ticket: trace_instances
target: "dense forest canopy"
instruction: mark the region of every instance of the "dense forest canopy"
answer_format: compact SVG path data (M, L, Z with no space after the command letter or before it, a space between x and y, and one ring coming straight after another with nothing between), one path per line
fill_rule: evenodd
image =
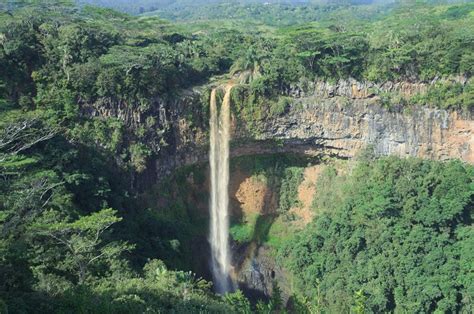
M390 312L430 313L435 312L451 313L472 311L472 261L473 232L472 225L474 198L474 168L465 166L458 162L443 164L417 160L401 160L394 158L386 158L371 162L367 160L360 162L351 175L339 176L334 168L327 167L314 206L320 214L306 230L292 238L281 248L279 257L295 274L297 288L304 297L319 295L312 303L312 307L340 313L348 312L352 306L363 306L364 310L371 313Z
M362 6L277 3L265 11L260 3L204 6L195 10L186 8L175 14L153 5L176 6L175 1L94 1L122 11L52 0L48 1L8 1L0 4L0 234L0 312L99 312L103 313L158 312L249 312L252 306L240 292L222 297L212 293L211 284L189 271L193 262L188 257L194 238L205 233L203 225L185 207L185 186L159 178L166 183L152 191L175 199L152 209L141 202L137 179L165 146L168 129L155 120L158 104L173 105L176 98L189 89L199 87L203 97L201 112L188 120L207 119L208 82L240 77L240 83L232 95L239 118L252 122L284 111L291 88L303 88L316 80L334 81L352 79L379 83L407 81L431 84L427 92L405 99L375 91L383 105L426 106L462 111L474 110L474 4L386 6ZM286 239L277 250L282 264L295 274L295 301L302 312L315 310L384 312L389 311L428 312L472 312L472 265L473 167L458 162L446 163L388 158L379 160L362 160L352 174L338 179L333 169L327 170L325 203L314 202L322 212L300 235ZM114 116L100 118L87 115L87 107L93 105L101 109L111 105L146 114L147 120L135 127ZM301 170L290 168L282 172L281 213L290 206ZM277 299L253 307L254 311L265 313L278 310L281 305ZM159 8L158 14L135 16L122 12L138 14ZM329 190L344 197L331 200ZM238 10L252 7L250 16ZM183 21L174 24L164 17Z
M232 22L206 21L174 25L153 17L134 18L111 11L85 7L79 10L71 6L45 8L43 14L32 16L28 47L29 56L20 46L21 55L15 55L14 51L6 50L4 77L12 77L4 87L10 101L25 103L34 96L46 98L47 94L65 92L64 88L50 88L49 84L58 84L59 80L47 82L47 78L58 76L71 86L67 86L68 93L86 102L92 102L101 97L113 97L135 102L147 101L153 97L204 81L213 75L251 71L256 79L249 84L247 91L255 99L279 95L294 84L317 79L336 80L350 77L374 82L395 81L430 81L459 76L470 77L474 71L474 41L471 30L474 26L473 4L459 6L434 6L414 5L407 9L395 9L389 13L346 8L332 9L328 12L319 12L324 17L318 22L306 23L276 29L257 23L251 30ZM443 107L471 108L472 104L473 83L460 84L455 81L438 81L426 95L419 95L408 102ZM57 15L60 25L55 25L48 37L39 27L54 16L47 13ZM11 15L5 13L2 22L7 28L10 22L19 25L22 17L35 8L28 8L18 14L20 21L15 23ZM24 45L24 40L15 37L20 26L9 29L4 36ZM78 47L75 38L81 38L85 41ZM65 51L57 51L62 40ZM17 62L24 67L23 74L19 70ZM55 76L49 75L51 71L59 72ZM47 48L39 50L35 46ZM152 72L156 76L150 80ZM37 38L36 33L44 37Z

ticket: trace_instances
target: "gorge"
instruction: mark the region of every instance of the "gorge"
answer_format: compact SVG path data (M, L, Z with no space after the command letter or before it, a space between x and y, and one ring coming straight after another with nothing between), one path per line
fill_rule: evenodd
M312 91L303 93L297 89L285 111L260 123L258 132L254 133L234 109L229 112L229 136L233 137L228 151L231 162L247 156L252 159L265 161L268 156L294 155L303 157L303 169L309 163L313 165L304 171L320 171L322 165L319 160L326 158L345 160L354 158L368 147L378 156L418 157L436 160L460 159L473 164L474 123L472 113L413 107L406 108L398 107L386 108L379 103L378 96L368 94L366 84L355 81L341 81L334 84L316 82ZM157 152L160 157L154 161L157 176L162 177L174 173L177 169L189 167L199 170L190 172L185 180L195 182L192 186L187 186L186 191L191 194L209 193L211 201L216 197L214 187L208 192L204 185L213 180L207 179L199 184L191 177L206 170L207 158L211 160L211 173L219 168L214 162L213 152L212 143L223 133L218 133L217 122L217 103L222 100L224 105L230 98L231 92L213 88L211 92L210 118L212 122L208 140L205 135L208 129L206 120L190 122L186 118L186 112L200 112L202 90L186 91L182 97L171 105L158 100L156 108L160 108L159 118L163 126L169 125L166 140L170 145ZM270 297L272 289L272 277L276 276L282 282L289 280L273 261L269 250L257 244L240 245L233 242L230 248L236 270L234 275L240 288L248 288L253 295ZM274 200L279 190L252 183L252 174L234 166L231 170L230 195L231 203L230 210L231 220L241 216L243 203L262 203L253 207L266 218L276 213L278 200ZM108 109L101 104L101 111L88 111L94 115L117 115L131 126L145 120L147 113L128 114L117 107ZM407 96L420 90L420 84L402 83L390 87L393 94L401 90ZM200 214L208 220L206 200L191 199L189 203L198 206ZM237 196L243 188L265 191L262 196L257 195ZM195 269L199 274L206 274L206 256L200 256L202 266ZM226 291L218 283L216 291ZM214 182L220 182L225 176L220 175ZM145 173L143 178L155 177ZM206 152L211 144L210 155ZM282 287L286 295L287 287ZM245 212L252 215L252 210ZM249 187L243 186L249 182ZM305 196L311 198L313 194Z
M293 96L291 103L283 113L263 121L257 134L253 133L233 109L230 114L230 130L233 139L230 146L230 158L236 160L242 157L265 156L276 154L294 154L308 157L314 165L318 164L317 160L326 157L345 160L353 158L368 147L378 156L391 155L402 157L418 157L437 160L461 159L469 163L473 163L474 133L474 123L469 112L462 113L430 108L385 108L379 104L378 97L367 93L367 87L363 83L342 81L332 85L319 83L315 83L313 92ZM169 112L163 111L163 123L171 126L168 141L173 144L161 151L163 157L154 161L160 177L176 171L172 169L195 165L205 168L208 143L212 144L212 135L217 130L210 130L211 140L208 142L205 136L207 128L205 119L201 124L193 123L192 129L184 117L187 110L201 110L200 91L194 91L183 96L182 100L169 106L177 110ZM231 247L236 259L233 263L237 266L235 276L241 288L247 287L256 295L269 297L272 290L272 276L276 276L282 282L288 280L282 272L271 260L269 250L257 245L239 246L234 243ZM259 198L247 200L238 198L235 193L242 188L240 181L251 180L251 173L246 173L247 179L234 179L231 183L231 218L242 216L240 207L244 201L257 202ZM272 199L277 191L270 189L266 193L271 196L262 196L262 201L267 205L261 205L260 212L272 214L277 210ZM420 87L416 84L404 83L391 88L394 93L403 88L403 92L407 95L417 92ZM217 96L214 88L210 99L228 99L230 92ZM213 101L211 101L211 117L213 112ZM138 119L146 120L137 113ZM237 172L231 172L231 176L236 176ZM126 116L133 122L132 116ZM203 211L206 203L202 203ZM164 102L162 108L167 106Z

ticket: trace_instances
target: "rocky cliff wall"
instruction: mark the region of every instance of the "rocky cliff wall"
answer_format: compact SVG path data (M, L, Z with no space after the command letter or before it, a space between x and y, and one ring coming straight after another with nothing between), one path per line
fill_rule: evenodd
M258 132L252 132L234 115L233 140L231 154L235 156L276 152L291 152L315 155L321 154L345 158L352 158L361 150L369 146L379 155L394 155L402 157L412 156L437 160L460 159L469 163L474 163L474 121L471 114L423 107L411 107L394 106L387 108L381 106L378 98L370 94L366 86L351 84L328 86L328 85L315 84L315 92L310 95L295 96L282 114L268 118L258 123ZM207 161L207 142L205 134L206 125L201 125L202 128L191 133L184 118L173 123L175 127L173 134L174 142L178 144L171 155L176 165ZM424 89L423 85L411 85L407 84L389 85L392 90L397 89L409 94Z
M410 156L440 160L452 159L456 158L474 164L474 121L468 117L462 116L456 112L426 108L395 108L389 109L381 107L375 99L367 98L348 99L343 97L322 98L316 95L307 97L296 99L284 114L266 121L262 125L262 129L257 139L261 140L278 139L287 142L297 140L326 154L348 158L352 157L365 147L371 144L378 155L396 155L401 157Z
M267 118L257 123L258 131L252 131L234 114L233 119L233 138L231 152L232 156L278 152L290 152L317 155L321 154L345 158L352 158L363 148L371 146L378 155L412 156L437 160L460 159L469 163L474 163L474 121L472 113L461 114L457 112L416 106L399 106L383 107L373 91L380 90L409 96L426 90L426 84L418 83L386 83L378 85L348 80L344 80L332 84L325 82L312 83L304 89L294 88L287 93L292 96L290 103L281 114ZM148 117L153 116L155 123L146 127L156 129L155 135L144 139L154 152L153 171L158 178L165 176L178 167L207 161L208 142L207 135L207 105L201 102L200 91L189 91L171 101L155 98L147 108L131 108L123 104L115 104L105 101L89 106L84 106L83 111L86 115L119 118L130 128L136 128L146 123ZM456 80L465 83L463 77Z

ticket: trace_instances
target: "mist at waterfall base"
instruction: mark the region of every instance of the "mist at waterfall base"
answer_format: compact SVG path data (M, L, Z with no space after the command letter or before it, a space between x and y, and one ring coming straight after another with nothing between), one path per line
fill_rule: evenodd
M230 275L231 269L229 243L229 197L228 193L229 175L229 149L230 127L230 97L231 87L227 86L222 105L218 113L216 97L216 90L212 89L210 104L210 152L209 156L211 181L210 210L210 231L209 240L211 248L211 268L215 290L218 293L222 294L233 291L235 287Z

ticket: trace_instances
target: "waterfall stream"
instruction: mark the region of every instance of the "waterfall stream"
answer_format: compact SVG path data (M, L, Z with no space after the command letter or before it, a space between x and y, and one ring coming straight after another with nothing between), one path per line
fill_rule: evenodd
M212 257L211 262L211 266L216 292L223 294L233 290L233 283L230 276L231 264L230 260L229 239L229 215L228 211L229 199L228 191L229 175L229 150L230 128L230 96L231 88L230 84L226 89L223 103L218 113L215 88L211 91L210 112L210 168L211 172L210 219L210 241Z

